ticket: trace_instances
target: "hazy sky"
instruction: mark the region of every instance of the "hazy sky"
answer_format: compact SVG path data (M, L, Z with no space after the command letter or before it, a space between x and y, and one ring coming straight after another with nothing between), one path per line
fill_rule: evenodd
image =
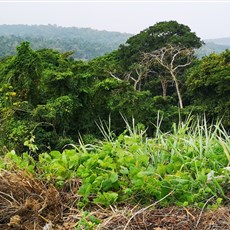
M120 0L114 1L110 0L104 1L85 1L77 2L71 1L56 1L52 0L48 1L43 0L33 1L21 1L17 0L13 1L4 1L0 0L0 24L56 24L62 26L91 27L95 29L102 30L126 32L135 34L159 21L175 20L189 26L191 30L203 39L225 37L230 37L230 1L218 1L214 2L194 1L160 1L156 2L144 1L124 1Z

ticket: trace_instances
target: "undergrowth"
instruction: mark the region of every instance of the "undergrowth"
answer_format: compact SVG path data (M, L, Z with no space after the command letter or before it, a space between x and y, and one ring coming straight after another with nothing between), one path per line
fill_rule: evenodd
M115 137L107 126L101 121L100 128L106 139L93 145L85 144L81 140L78 146L72 145L70 149L65 149L62 153L58 151L52 151L49 153L43 153L39 155L39 159L35 161L28 152L24 153L19 157L13 150L0 159L0 167L5 170L9 170L22 169L31 173L42 180L54 182L57 187L62 187L68 181L77 179L79 182L75 189L79 199L76 200L76 207L82 208L94 204L105 206L129 203L130 204L149 204L161 200L160 206L175 205L196 205L200 207L207 205L207 200L212 198L212 206L215 207L226 201L230 202L228 195L230 187L230 142L228 134L220 123L208 126L205 119L194 121L190 118L185 122L180 122L178 125L174 124L172 132L164 133L160 132L160 123L163 121L159 121L155 133L153 137L147 137L146 133L142 126L129 125L125 119L127 128L119 137ZM33 142L27 142L26 145L36 152L36 146L33 146Z

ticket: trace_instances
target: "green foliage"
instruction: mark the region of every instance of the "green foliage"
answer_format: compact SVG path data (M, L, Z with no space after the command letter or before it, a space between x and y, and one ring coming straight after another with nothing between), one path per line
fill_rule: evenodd
M39 161L37 164L44 174L44 177L48 180L55 179L57 185L60 186L64 184L66 180L70 179L75 177L75 171L77 168L79 164L79 157L74 150L66 150L61 154L60 152L56 151L52 151L48 154L49 153L40 154L39 157Z
M22 42L20 46L17 47L17 54L10 64L9 68L10 70L8 79L12 86L15 90L20 100L25 101L29 101L32 105L36 104L37 100L37 87L39 83L40 75L42 70L41 61L39 55L34 51L30 48L30 44L27 42Z
M78 198L75 204L78 208L94 205L106 206L123 204L127 201L131 204L149 204L161 200L160 205L195 205L203 208L211 196L212 200L208 207L215 209L227 200L230 180L229 172L230 158L230 147L229 134L224 127L229 128L229 105L229 70L230 50L220 54L213 54L200 60L193 60L192 67L188 72L182 71L177 72L186 108L179 111L174 87L166 72L154 64L147 66L140 61L142 52L150 52L165 46L174 44L191 48L198 48L201 44L200 39L186 26L171 21L159 23L130 38L125 45L113 52L90 61L72 60L73 52L61 52L51 49L33 50L28 42L22 42L14 56L2 58L0 62L0 170L26 170L46 182L65 189L69 186L75 190ZM75 229L95 229L100 222L91 214L83 211ZM190 111L201 114L206 113L206 117L195 120ZM134 83L138 76L143 77L136 88ZM166 79L167 94L161 94ZM212 121L218 118L222 118L223 123ZM181 122L185 116L189 116L186 122Z
M55 146L57 146L62 150L60 143L67 144L67 141L62 141L69 138L68 145L72 139L69 136L70 125L73 114L73 110L79 107L80 103L77 103L77 96L78 92L75 87L73 76L71 69L71 62L68 58L70 54L60 54L59 52L46 49L38 51L33 51L28 42L23 42L17 49L17 56L2 61L0 68L0 80L2 84L0 91L0 115L2 123L0 130L1 138L0 143L8 149L15 149L18 153L22 153L25 149L24 142L30 138L30 132L35 137L34 142L39 147L39 151L43 151Z
M17 169L24 170L28 170L29 172L34 174L35 172L35 167L36 163L34 159L27 153L23 153L22 156L20 156L16 155L15 151L11 151L4 156L4 160L1 160L1 168L5 168L8 170L13 170Z
M228 111L229 106L228 93L228 52L219 56L214 55L193 63L193 67L189 73L185 84L186 74L183 70L177 73L186 108L179 111L173 83L169 79L166 72L161 70L159 66L153 65L149 66L148 72L134 88L134 81L142 70L145 74L147 66L140 62L141 52L152 51L162 46L173 44L196 48L201 45L200 39L186 26L173 21L156 24L129 39L124 47L122 46L117 50L87 62L73 59L72 52L65 51L64 53L47 48L35 51L30 46L29 42L23 42L17 48L15 56L7 57L0 60L0 147L1 154L5 154L7 151L14 150L20 155L27 150L37 159L40 153L55 149L61 151L73 144L77 144L81 138L87 143L94 142L102 136L97 126L98 123L107 121L109 116L111 117L110 129L114 131L113 136L119 136L124 130L126 125L121 115L125 116L130 123L134 117L136 122L146 127L148 136L155 132L157 128L153 125L157 119L159 114L165 117L160 127L165 131L170 131L173 123L178 121L178 112L183 117L192 110L196 113L207 111L208 122L226 115L222 123L227 127L229 126ZM162 83L167 80L167 94L162 94ZM32 145L37 146L37 150L30 147L32 136L33 140ZM42 28L47 32L48 27L37 27L38 30ZM131 63L124 67L126 59ZM27 27L22 27L27 31Z
M227 188L229 184L229 172L226 167L230 164L229 155L225 153L229 150L230 143L226 131L218 124L208 127L205 120L202 124L199 121L195 122L188 119L186 123L182 122L178 125L174 125L174 131L171 133L162 133L158 126L158 131L153 138L147 138L145 131L141 127L131 126L127 123L127 130L116 139L109 141L104 141L97 145L86 145L82 144L70 150L64 150L63 152L55 151L40 154L37 163L27 154L23 154L21 157L16 155L15 152L10 152L1 162L5 169L11 169L12 166L31 171L44 179L54 181L57 186L63 186L66 181L77 178L81 181L81 185L77 193L81 198L76 205L83 207L91 202L97 204L108 206L108 205L122 203L129 199L129 202L134 203L138 202L147 203L163 198L161 205L175 204L180 205L200 205L211 196L216 197L216 204L220 203L220 199L226 199ZM172 191L172 195L164 197Z
M229 85L230 79L229 75L230 67L229 56L230 58L230 51L226 50L226 51L220 54L212 54L200 60L197 64L193 66L189 72L186 84L187 86L187 93L191 101L192 106L203 114L204 110L206 114L209 119L218 118L223 118L223 123L226 128L230 126L229 120L230 116L229 112L230 110L230 103L229 105L230 97L230 89Z
M0 132L3 133L4 133L4 137L0 141L2 146L7 146L7 148L8 150L13 149L19 153L23 153L25 151L24 142L29 136L30 134L30 125L27 121L23 120L19 120L12 118L10 119L8 119L0 128Z
M95 228L100 222L96 217L88 212L84 211L82 214L82 215L81 219L80 219L75 227L75 230L79 230L86 229L91 230L95 229Z
M138 34L131 37L127 40L126 44L120 46L118 53L121 62L126 69L134 63L138 62L142 52L150 52L158 49L164 47L169 44L177 45L181 45L187 48L199 48L202 44L201 40L197 37L195 33L191 32L189 27L179 23L175 21L163 21L165 22L160 22L144 30Z

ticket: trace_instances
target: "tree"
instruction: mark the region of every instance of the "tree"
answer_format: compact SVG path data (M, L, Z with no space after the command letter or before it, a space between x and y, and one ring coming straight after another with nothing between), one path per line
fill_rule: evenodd
M187 48L178 46L167 45L169 46L165 47L152 52L145 53L144 56L146 60L154 62L160 65L165 70L166 70L171 77L172 80L175 84L177 94L180 108L183 108L183 103L179 85L179 82L177 74L179 69L184 68L192 63L193 51L191 48ZM163 91L163 95L166 94L166 86L168 79L164 78L162 74L158 75L160 76L162 84Z
M151 53L158 50L170 45L174 47L180 47L183 49L191 49L199 48L203 44L199 37L197 37L195 33L191 32L190 28L187 26L179 23L175 21L160 22L129 38L125 44L120 46L116 54L119 61L120 66L123 72L118 78L123 80L127 80L133 85L134 89L140 90L141 89L151 89L147 84L151 81L153 84L154 78L156 83L155 85L161 83L163 97L166 97L167 91L168 83L172 81L172 76L167 69L163 68L162 69L162 65L150 62L143 54L146 53ZM178 88L177 89L177 93L180 95ZM180 107L182 104L180 101Z
M138 34L133 36L129 38L125 44L120 46L118 50L118 56L121 64L125 70L126 70L135 63L140 62L140 57L142 53L151 52L157 50L170 44L178 46L182 46L186 48L199 48L203 44L199 37L197 37L195 33L190 31L192 30L187 26L179 23L175 21L163 21L165 22L160 22L144 30Z

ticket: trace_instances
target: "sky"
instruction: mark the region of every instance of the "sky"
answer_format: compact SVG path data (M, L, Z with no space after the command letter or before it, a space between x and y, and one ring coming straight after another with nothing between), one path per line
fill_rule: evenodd
M91 28L101 30L124 32L136 34L160 21L164 21L175 20L190 27L193 32L203 39L210 39L224 37L230 37L230 0L226 1L182 1L175 1L171 0L165 1L156 1L152 0L146 1L117 0L98 1L94 0L90 1L82 1L74 0L70 1L40 0L22 1L18 0L12 1L10 0L6 1L0 0L0 24L19 24L40 25L55 24L59 26Z

